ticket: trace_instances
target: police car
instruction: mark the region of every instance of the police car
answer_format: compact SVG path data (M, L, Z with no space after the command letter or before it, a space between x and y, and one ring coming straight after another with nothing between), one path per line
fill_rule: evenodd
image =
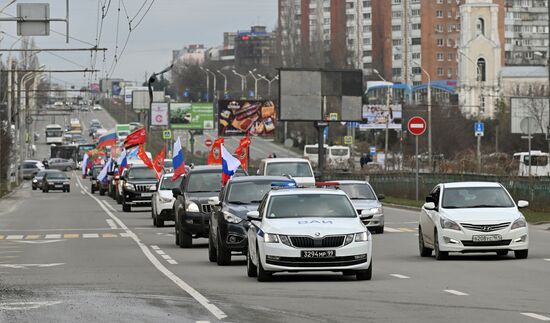
M372 276L372 240L371 235L364 225L347 195L342 190L312 188L280 188L272 190L266 194L257 211L248 211L247 216L251 224L248 230L247 272L249 277L257 277L258 281L269 281L275 272L325 271L341 272L345 275L355 274L358 280L370 280Z

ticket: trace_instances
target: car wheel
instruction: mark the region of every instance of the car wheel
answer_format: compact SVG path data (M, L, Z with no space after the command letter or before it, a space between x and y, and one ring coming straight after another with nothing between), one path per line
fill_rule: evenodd
M434 233L434 246L435 256L436 260L444 260L448 258L448 252L442 251L439 248L439 242L437 230L435 230Z
M178 226L178 224L176 221L175 226L175 244L178 246L180 246L180 238Z
M508 255L508 250L500 250L496 252L498 256L504 256Z
M217 251L215 246L214 245L212 234L210 232L208 240L209 241L208 248L208 253L209 261L212 262L217 262Z
M32 186L32 190L36 190L37 188L34 186Z
M247 260L247 273L248 277L257 277L257 266L253 264L252 260L251 259L250 253L248 250L246 258Z
M66 192L69 193L70 193L70 188L67 188Z
M47 193L49 192L49 190L46 186L46 188L44 188L44 192Z
M356 278L358 281L371 280L372 278L373 259L371 257L371 261L369 266L367 270L357 271L356 274Z
M99 192L100 196L104 196L105 194L105 190L104 189L100 189Z
M378 227L377 227L375 232L378 234L383 234L384 232L384 226L380 226Z
M266 271L263 268L261 261L259 252L257 253L258 257L257 274L257 280L260 282L266 282L271 280L272 278L272 272Z
M164 220L157 219L156 221L157 223L157 227L164 227Z
M70 166L66 168L65 171L72 171L72 166L71 168Z
M223 266L230 265L231 261L231 252L225 249L221 241L221 236L218 231L217 248L217 263L219 266Z
M419 227L418 230L418 236L419 248L420 256L423 257L430 257L432 254L432 249L428 248L425 247L424 238L423 240L423 235L421 227Z
M528 249L523 249L525 250L516 250L515 249L514 254L517 259L526 259L528 256Z
M192 235L186 232L184 232L180 227L180 233L179 231L180 238L179 236L180 246L182 248L191 248L192 246Z

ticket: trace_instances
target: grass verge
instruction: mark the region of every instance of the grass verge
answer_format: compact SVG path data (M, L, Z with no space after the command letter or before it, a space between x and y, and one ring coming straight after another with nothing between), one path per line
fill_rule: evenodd
M522 212L529 223L550 222L550 212L542 212L532 211L524 208L521 212ZM383 202L386 203L392 204L412 207L416 207L420 208L424 202L422 201L417 201L410 199L394 197L386 196Z

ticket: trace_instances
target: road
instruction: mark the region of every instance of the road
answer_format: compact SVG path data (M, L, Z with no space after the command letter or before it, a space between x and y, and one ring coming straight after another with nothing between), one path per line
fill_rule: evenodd
M72 321L157 322L196 322L200 321L253 322L476 322L538 322L537 317L550 317L548 302L550 295L550 232L544 227L531 227L531 251L528 260L482 255L454 256L452 260L439 262L417 256L416 212L386 207L387 225L385 234L374 236L374 276L372 281L362 282L334 273L310 274L281 274L271 283L260 283L246 276L244 257L236 257L233 266L219 267L208 262L206 240L202 239L194 249L180 249L174 245L173 227L153 228L149 208L140 208L131 213L122 213L119 205L109 198L89 194L88 182L72 175L72 193L45 193L30 190L29 183L9 197L0 201L0 322L68 322ZM520 313L534 313L532 317Z

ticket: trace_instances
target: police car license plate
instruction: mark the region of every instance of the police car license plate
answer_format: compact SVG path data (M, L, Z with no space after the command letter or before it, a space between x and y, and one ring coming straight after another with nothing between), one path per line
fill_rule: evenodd
M500 241L502 240L502 236L500 235L475 235L473 236L472 237L472 241L475 242L487 242Z
M328 258L335 257L335 250L303 250L305 251L301 251L301 257L304 258Z

